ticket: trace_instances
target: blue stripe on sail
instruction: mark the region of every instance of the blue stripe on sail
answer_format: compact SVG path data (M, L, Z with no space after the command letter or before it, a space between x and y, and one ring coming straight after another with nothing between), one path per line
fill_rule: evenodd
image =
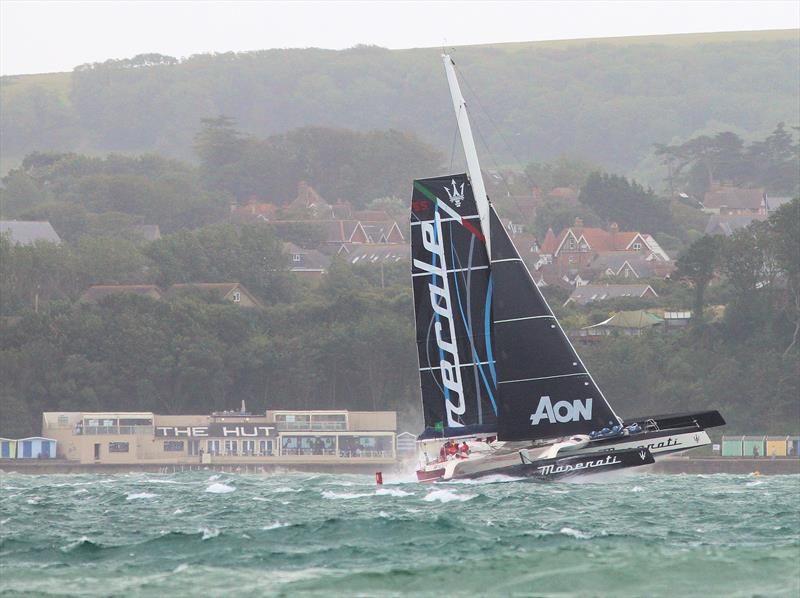
M459 308L464 326L470 339L470 346L474 362L477 366L485 385L495 414L497 414L497 406L491 388L480 363L480 359L475 348L472 340L473 336L467 321L463 308L460 296L459 286L457 278L457 274L454 274L454 280ZM454 266L456 262L453 242L451 233L451 253L453 260ZM449 226L452 228L452 224Z
M487 352L487 360L495 388L497 384L497 378L492 351L491 326L491 306L493 290L493 277L490 271L485 306L485 321L484 325L485 331L485 344Z

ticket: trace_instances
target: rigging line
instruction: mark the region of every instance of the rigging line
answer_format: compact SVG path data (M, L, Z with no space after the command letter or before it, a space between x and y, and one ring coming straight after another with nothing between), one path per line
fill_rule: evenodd
M454 64L454 69L461 75L461 79L474 97L479 108L484 112L487 119L507 148L512 157L518 166L522 167L522 162L514 151L513 147L508 140L503 134L501 129L493 120L490 113L482 104L479 97L470 84L468 79L464 77L463 72ZM530 177L524 169L521 171L531 186L535 186L535 182Z
M475 99L478 106L485 115L490 124L496 131L500 138L506 146L513 160L519 168L524 176L527 180L531 189L537 186L522 166L522 162L515 153L511 145L493 119L488 111L483 105L468 80L464 77L463 72L454 65L455 70L460 74L462 80L470 91L471 94ZM520 215L524 217L524 213L519 203L516 198L512 193L506 179L502 176L500 167L496 159L491 151L479 125L475 118L474 126L488 155L494 164L498 172L499 177L507 191L507 195L512 200Z

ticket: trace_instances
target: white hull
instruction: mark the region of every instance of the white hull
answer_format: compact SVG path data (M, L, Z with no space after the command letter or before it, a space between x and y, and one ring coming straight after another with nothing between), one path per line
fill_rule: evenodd
M657 437L629 439L624 437L615 442L592 443L572 449L568 446L525 447L520 445L500 442L489 443L475 442L474 439L466 438L469 445L475 448L468 457L423 464L418 475L421 481L445 480L468 477L474 477L490 473L503 473L503 469L520 464L520 452L524 453L529 460L534 460L574 454L601 453L616 450L646 448L655 456L683 451L711 444L710 439L705 431L699 430L687 433L667 434L663 432ZM420 441L419 445L425 445L425 450L419 455L435 453L432 449L442 444L441 440Z

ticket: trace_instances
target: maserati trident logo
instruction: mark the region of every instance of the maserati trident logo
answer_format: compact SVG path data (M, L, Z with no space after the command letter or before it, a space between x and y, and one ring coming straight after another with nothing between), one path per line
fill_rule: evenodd
M646 450L640 450L639 453L639 455L642 461L644 461L646 460L647 452Z
M454 204L459 209L464 198L464 183L461 184L460 189L458 189L455 180L451 179L452 186L452 190L448 187L444 187L444 188L448 195L450 202Z
M593 400L589 398L584 401L579 400L567 401L558 401L553 405L549 396L542 396L535 412L531 414L530 418L532 427L538 425L542 420L546 420L550 423L562 423L578 421L581 419L587 420L591 420L592 416L592 404Z

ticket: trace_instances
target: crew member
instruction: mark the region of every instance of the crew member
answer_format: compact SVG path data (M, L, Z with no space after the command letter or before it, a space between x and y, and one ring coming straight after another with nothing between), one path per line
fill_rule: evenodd
M461 453L463 457L467 457L469 454L470 449L466 441L467 440L464 440L460 448Z

